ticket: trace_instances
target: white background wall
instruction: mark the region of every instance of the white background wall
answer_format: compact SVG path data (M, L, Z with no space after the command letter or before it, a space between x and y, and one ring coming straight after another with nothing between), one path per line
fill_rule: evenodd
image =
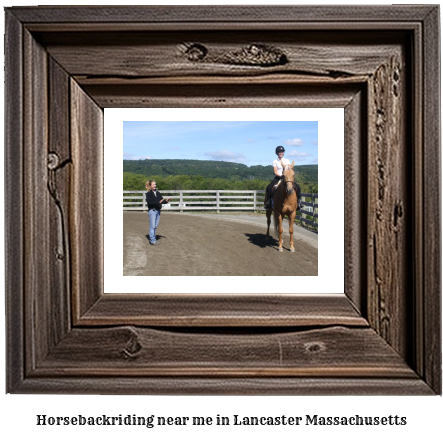
M167 397L139 396L89 396L41 395L10 395L0 394L0 432L2 436L63 437L94 437L98 434L105 434L109 438L130 434L134 437L154 436L159 437L175 436L188 437L222 437L254 434L255 438L277 435L284 437L338 437L342 438L369 437L391 438L393 436L409 437L426 436L440 436L443 430L442 425L443 402L441 397L192 397L185 396ZM214 427L194 428L156 428L152 429L138 428L78 428L74 427L56 428L36 428L36 414L43 414L55 416L78 415L116 415L120 414L161 415L213 416L220 415L231 416L235 414L244 415L298 415L315 414L327 416L340 415L377 415L381 416L398 415L407 417L407 425L400 427L389 426L373 428L369 427L330 427L268 428L264 427L244 428L218 428ZM4 2L3 6L17 6L34 5L32 1L11 1ZM0 363L0 393L4 391L4 359ZM4 300L1 299L0 330L4 331ZM0 356L5 358L3 334L0 338ZM0 182L3 200L3 161L0 165ZM365 0L364 4L390 4L390 2ZM4 264L0 263L1 284L4 285ZM341 0L335 3L354 5L357 1ZM251 1L243 0L240 4L258 4L263 2L256 0ZM112 1L94 1L93 4L110 5ZM335 2L316 1L311 4L330 4ZM297 4L298 2L288 2L280 0L278 4ZM45 1L44 4L58 4L62 3ZM3 245L3 231L0 235L0 243ZM133 1L129 4L148 4ZM232 4L232 2L216 2L220 4ZM2 228L4 218L2 210L1 214ZM156 2L156 4L170 4L167 2ZM309 4L306 0L300 4Z

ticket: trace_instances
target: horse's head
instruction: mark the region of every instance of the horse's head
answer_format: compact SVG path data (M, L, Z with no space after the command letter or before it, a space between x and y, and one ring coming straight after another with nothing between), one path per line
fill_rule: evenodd
M284 168L283 173L285 188L287 192L289 195L293 193L295 181L295 176L293 168L295 163L294 164L294 160L291 165L286 165Z

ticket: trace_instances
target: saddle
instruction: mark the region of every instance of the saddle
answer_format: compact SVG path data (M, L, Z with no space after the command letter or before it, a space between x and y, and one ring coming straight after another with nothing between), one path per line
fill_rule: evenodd
M271 190L271 199L272 199L275 192L280 184L282 180L280 179L277 184L274 185Z
M277 184L274 185L271 190L270 197L270 206L273 211L274 206L273 203L273 196L275 192L280 184L282 180L280 179Z

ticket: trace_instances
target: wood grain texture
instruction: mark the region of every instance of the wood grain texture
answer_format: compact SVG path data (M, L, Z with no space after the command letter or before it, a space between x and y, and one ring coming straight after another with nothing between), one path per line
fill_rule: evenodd
M224 376L249 376L354 377L358 375L368 377L391 377L417 379L416 375L398 355L371 329L367 328L358 330L341 327L302 330L298 332L252 333L239 330L233 332L221 331L215 334L211 331L156 330L130 326L122 326L103 329L75 329L51 351L34 372L34 376L80 375L151 376L185 376L194 375L211 377Z
M28 23L132 23L142 22L153 23L169 22L173 23L190 22L195 28L200 22L213 24L219 22L226 26L236 22L253 24L263 22L275 23L286 22L296 23L301 22L359 22L362 27L365 22L377 21L386 22L418 21L425 18L435 7L431 5L393 6L364 6L355 5L351 7L341 6L274 6L257 5L253 6L199 6L195 8L184 8L179 6L111 7L85 7L73 6L61 8L47 6L39 7L13 7L9 9L21 21Z
M424 241L425 237L423 232L425 218L423 214L424 208L423 190L424 178L423 171L424 151L422 146L424 139L423 125L424 119L424 81L418 79L422 77L423 73L424 55L423 51L424 47L422 32L415 32L413 42L413 56L415 60L413 70L413 75L419 80L413 82L412 87L412 97L414 117L414 124L412 124L412 136L415 146L413 149L413 161L416 165L414 166L412 175L414 182L414 201L413 230L415 238L412 244L414 275L414 310L413 314L414 322L413 330L414 342L414 352L412 355L412 362L419 375L423 376L424 372L425 351L424 344L424 328L423 321L424 315L425 281L423 281L424 269Z
M440 116L434 77L439 78L438 7L213 7L194 8L130 7L7 8L6 103L7 107L6 176L20 181L6 184L6 205L12 208L7 220L8 392L248 394L441 394L440 319L440 215L428 220L434 206L440 204ZM173 107L344 107L346 120L346 224L350 231L345 240L347 297L217 296L103 296L103 113L104 106ZM195 41L202 45L206 54L185 49ZM276 52L284 62L262 61Z
M36 42L28 32L24 32L24 103L24 119L32 122L25 124L23 149L27 152L23 156L24 174L24 232L26 237L24 262L25 266L24 275L26 288L33 293L27 295L24 303L27 353L26 364L29 370L35 368L37 362L46 356L50 348L54 345L53 332L50 323L53 311L50 294L50 286L49 267L51 263L49 256L50 252L49 243L49 212L50 198L47 188L47 122L48 118L47 57L44 48ZM39 119L42 123L31 123Z
M345 170L344 197L347 201L344 206L344 221L345 231L344 235L345 257L345 293L354 304L363 317L367 318L367 296L360 292L366 288L366 252L365 237L367 228L365 210L365 196L367 188L366 158L367 150L367 135L365 122L367 118L367 101L365 92L362 86L361 91L357 92L345 107Z
M172 85L88 85L84 86L85 91L92 96L95 102L106 107L131 107L135 108L150 107L160 107L165 108L184 107L201 108L210 107L265 108L272 106L281 108L302 107L344 107L352 98L358 88L358 84L346 84L340 86L324 84L302 85L295 87L289 84L268 84L264 85L248 84L208 85L196 83L192 84Z
M210 75L247 76L260 76L265 69L267 75L276 73L303 74L324 78L348 77L374 71L392 51L392 46L400 43L406 37L406 33L395 36L394 42L389 34L374 34L368 41L368 34L364 34L366 41L358 43L363 36L353 35L354 46L351 54L346 48L346 36L332 44L330 33L325 33L322 39L317 33L315 39L308 33L291 31L268 34L253 31L233 32L228 30L215 32L195 32L125 33L124 40L120 34L92 33L76 40L74 45L70 39L71 33L57 33L43 36L39 38L53 57L74 75L79 76L113 78L168 77L198 75L202 77ZM250 55L250 61L242 61L235 54L262 45L268 46L268 51L277 51L285 57L286 62L282 65L271 65L255 64L264 56ZM188 51L195 43L204 48L207 54L200 59L192 59ZM291 41L300 41L295 46ZM391 41L389 45L383 42L387 40Z
M408 289L411 282L409 264L407 253L408 227L406 211L410 208L410 200L407 196L410 178L406 171L408 160L408 148L405 135L406 115L401 109L405 106L404 93L405 89L403 84L406 78L402 53L395 54L379 67L369 82L369 90L368 97L371 110L368 116L368 210L368 276L369 300L368 317L372 325L388 342L405 355L409 344L405 342L408 322L412 314L408 313Z
M27 379L16 391L17 393L36 394L47 393L58 394L66 392L72 394L128 394L175 395L179 394L196 395L281 395L288 396L301 395L308 396L345 395L349 396L356 395L434 395L433 391L422 381L418 379L401 379L365 377L353 378L337 378L245 377L206 378L202 377L149 377L143 378L115 377L89 377L85 379L69 377L51 377Z
M6 359L6 384L8 388L17 388L23 383L25 350L23 346L24 332L23 316L22 312L25 292L23 273L24 244L25 238L23 234L23 156L24 152L23 143L23 109L21 96L23 96L23 81L22 24L7 10L5 16L5 84L5 136L5 210L9 213L5 214L5 281L6 321L7 326L15 328L6 330L6 346L8 353Z
M368 327L367 322L355 309L344 294L312 295L258 295L241 293L227 296L180 294L146 294L105 294L78 320L78 326L87 326L125 324L172 327L299 327L340 325L350 327Z
M97 248L103 248L103 112L79 86L71 79L70 87L71 157L73 170L69 209L70 215L70 250L72 259L71 273L73 316L74 320L78 319L80 315L90 308L103 293L103 250L97 252ZM91 263L91 257L95 253L94 263Z
M423 326L421 336L424 343L422 352L424 365L423 374L431 387L441 390L442 384L442 367L441 344L442 337L441 322L441 278L439 274L442 270L441 261L441 194L437 188L441 188L441 115L440 111L441 85L439 81L434 79L440 77L440 62L434 54L440 51L440 40L431 36L437 32L440 27L440 15L438 9L434 8L426 18L424 40L428 42L425 46L424 61L422 65L425 91L423 96L424 112L423 138L424 142L423 191L424 224L423 245L423 281L424 285L423 294L423 312L419 322ZM440 95L440 99L435 97Z
M51 318L54 328L55 343L61 340L69 330L71 325L71 314L70 310L71 288L70 271L71 267L69 237L69 211L72 162L71 155L71 145L69 136L70 128L69 84L70 78L66 71L59 66L53 59L49 58L48 65L49 88L48 93L48 115L49 119L48 130L47 165L47 187L50 197L49 216L50 256L53 261L50 265L50 290L53 313Z

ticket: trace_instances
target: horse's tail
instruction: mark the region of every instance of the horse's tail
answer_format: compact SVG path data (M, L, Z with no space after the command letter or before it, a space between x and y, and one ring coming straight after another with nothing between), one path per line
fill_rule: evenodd
M273 214L273 223L275 234L276 235L278 235L278 226L277 213L274 209Z
M296 183L295 184L296 198L297 206L296 210L298 210L300 205L301 199L301 190L300 186Z

